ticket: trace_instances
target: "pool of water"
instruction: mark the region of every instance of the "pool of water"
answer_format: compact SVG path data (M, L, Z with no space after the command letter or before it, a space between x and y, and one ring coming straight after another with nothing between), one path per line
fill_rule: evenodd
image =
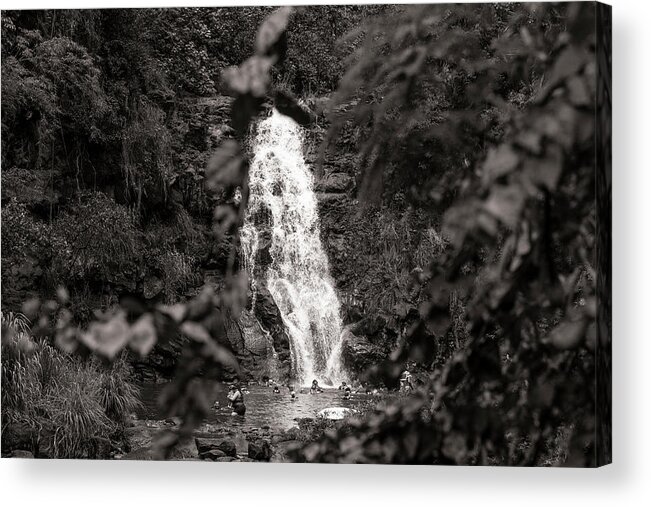
M246 414L242 416L231 416L231 410L227 407L228 403L227 396L228 384L215 383L212 400L219 401L220 407L212 410L204 422L208 424L241 427L258 427L268 426L272 428L286 429L296 425L296 418L314 418L320 410L330 407L343 407L355 409L372 402L375 397L362 393L352 394L351 400L343 400L343 392L337 389L324 389L322 393L310 394L307 388L297 392L296 400L292 401L287 387L280 387L281 394L273 394L273 388L259 385L248 386L249 393L244 395ZM145 384L140 386L141 400L143 405L137 414L140 419L147 419L160 420L165 418L165 413L158 405L157 400L165 384Z

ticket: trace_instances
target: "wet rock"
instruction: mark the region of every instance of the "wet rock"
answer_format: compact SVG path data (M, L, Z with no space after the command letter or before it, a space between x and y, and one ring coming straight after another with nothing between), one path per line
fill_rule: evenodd
M317 192L316 197L319 204L324 205L329 205L342 203L346 202L348 198L345 194L329 192L325 193L326 192Z
M258 287L254 310L255 315L259 322L269 333L273 341L273 347L276 352L278 370L278 374L281 379L289 377L289 371L291 367L290 344L289 340L281 314L270 292L265 286Z
M342 343L342 358L346 366L354 371L362 371L373 365L385 359L386 355L381 348L372 344L365 336L357 336L348 329L344 331Z
M195 445L195 443L191 440L186 441L186 442L178 444L172 451L169 457L170 460L192 460L200 458Z
M225 440L220 443L218 448L224 452L227 456L231 456L235 457L237 454L237 450L235 442L231 440Z
M269 461L271 457L272 453L271 445L268 440L264 439L257 439L249 442L248 447L248 457L258 461Z
M34 457L33 453L29 451L23 450L15 450L11 452L11 457L14 458L33 459Z
M3 451L17 449L35 449L36 439L36 435L34 431L26 425L18 424L10 424L2 429L2 445Z
M161 293L164 287L164 284L162 280L155 276L151 276L145 278L143 286L143 294L145 298L150 299L155 297Z
M220 458L226 457L226 454L222 451L218 449L211 449L201 454L200 457L205 460L216 461Z
M219 439L197 438L195 440L196 447L200 455L202 455L211 450L218 450L222 452L227 456L235 457L237 454L237 450L235 442L229 439Z
M381 332L383 328L387 324L386 320L380 316L374 316L372 317L365 317L358 321L350 325L349 329L354 335L361 336L367 336L365 337L373 336Z
M355 179L346 173L332 173L326 175L316 183L316 189L318 192L331 193L345 193L355 188Z
M225 456L216 459L213 461L220 462L231 462L236 461L236 458L229 456Z

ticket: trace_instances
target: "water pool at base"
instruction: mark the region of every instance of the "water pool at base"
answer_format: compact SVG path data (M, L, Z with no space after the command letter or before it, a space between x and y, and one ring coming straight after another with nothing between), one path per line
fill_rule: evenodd
M357 409L374 401L374 396L361 393L353 394L350 400L343 400L343 391L336 389L325 389L322 393L310 394L307 388L298 391L295 401L291 400L288 389L281 386L281 394L274 394L271 387L257 385L248 387L249 393L244 395L246 413L243 417L230 415L232 411L227 408L228 402L227 398L228 384L215 383L212 400L219 401L220 407L212 410L204 422L212 425L244 428L268 426L272 428L285 429L296 426L296 418L315 418L320 410L331 407L341 407ZM137 413L139 419L163 420L167 415L158 406L158 397L166 384L142 384L140 388L142 407Z

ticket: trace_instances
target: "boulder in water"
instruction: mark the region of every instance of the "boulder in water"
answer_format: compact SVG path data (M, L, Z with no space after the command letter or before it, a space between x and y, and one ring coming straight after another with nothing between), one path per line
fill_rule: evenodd
M318 412L317 417L332 420L340 420L349 415L355 414L357 412L356 410L344 407L330 407L322 410Z
M249 442L248 447L248 457L260 461L269 461L272 453L271 446L268 440L264 439L257 439Z
M222 452L227 456L235 457L237 453L236 445L232 440L224 439L196 438L195 443L198 451L201 456L210 451L214 450L218 450Z
M218 449L211 449L201 454L200 457L205 460L213 461L217 461L220 458L226 457L226 454L222 451Z

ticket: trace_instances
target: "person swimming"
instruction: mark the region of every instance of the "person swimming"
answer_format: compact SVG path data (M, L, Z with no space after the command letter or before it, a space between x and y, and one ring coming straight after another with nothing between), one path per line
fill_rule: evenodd
M347 386L347 383L344 381L342 381L341 385L337 388L340 390L345 390Z
M346 400L350 399L352 394L351 392L351 388L348 386L346 386L344 390L344 394L343 399Z
M233 385L229 388L229 392L227 396L230 402L233 411L230 415L238 415L243 416L246 411L246 407L244 403L244 396L238 385Z
M296 394L293 386L289 386L290 396L291 400L294 401L296 400Z
M279 394L280 392L280 391L277 385L274 385L273 389L273 393L275 394Z

